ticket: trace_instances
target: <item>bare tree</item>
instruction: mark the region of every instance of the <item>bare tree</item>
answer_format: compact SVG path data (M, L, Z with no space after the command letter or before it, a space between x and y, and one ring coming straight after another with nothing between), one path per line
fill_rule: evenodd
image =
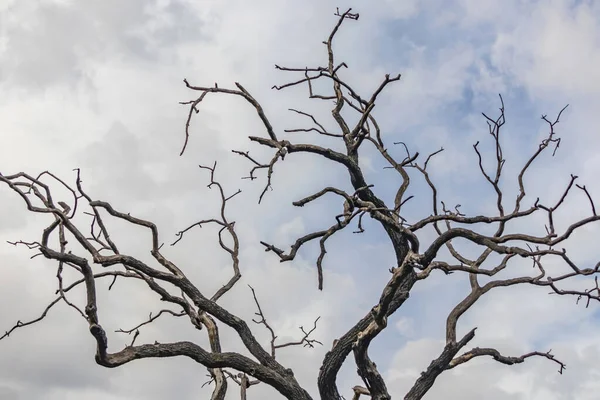
M330 132L310 113L292 109L313 124L310 128L287 129L285 133L310 132L344 142L345 152L318 145L280 138L285 135L273 127L260 103L239 83L230 89L218 86L195 86L184 80L186 87L198 95L193 100L181 103L189 105L182 155L188 143L192 118L207 95L219 94L239 96L255 109L265 129L265 136L249 136L251 141L274 151L272 158L263 163L246 152L233 150L251 163L249 178L255 179L257 171L266 169L266 181L259 202L268 190L276 164L297 153L311 153L343 167L348 173L353 192L329 186L292 204L300 207L329 195L339 198L341 211L322 229L299 237L287 252L273 244L261 242L266 251L274 253L282 262L293 260L301 247L312 241L319 241L320 253L316 262L318 289L324 289L322 268L328 238L355 223L359 234L364 231L362 221L365 215L382 225L395 254L396 264L390 271L391 276L371 310L337 339L322 362L318 379L319 398L330 400L343 398L335 381L342 365L352 352L362 386L341 389L357 399L362 395L377 399L392 399L381 374L368 352L370 343L386 328L388 319L405 303L414 285L439 270L446 274L459 273L468 275L470 290L447 316L445 346L404 396L408 400L421 399L434 384L439 375L476 357L488 356L503 364L513 365L537 355L557 364L561 374L566 365L548 351L535 351L520 355L505 355L493 348L467 347L476 334L475 326L463 336L457 335L457 322L462 315L487 293L498 288L519 285L541 286L558 295L570 295L589 303L600 298L597 276L600 264L585 268L575 264L561 245L578 229L599 219L590 192L572 176L558 199L526 201L525 175L542 153L557 150L560 143L555 128L564 109L555 118L541 117L548 127L548 133L520 170L516 179L518 191L515 199L505 198L500 182L505 162L500 133L506 120L502 96L499 114L494 118L483 113L495 151L492 170L486 169L483 154L476 143L473 148L479 160L478 168L495 193L495 210L492 215L465 215L457 207L449 208L438 197L438 190L429 173L429 164L443 149L432 152L423 161L401 141L406 156L399 161L389 153L373 111L378 98L388 85L400 80L400 75L386 75L370 96L363 96L339 75L347 65L334 59L333 40L345 20L359 20L359 13L336 12L337 22L326 41L327 59L325 66L293 68L276 65L276 69L300 75L295 81L274 87L277 91L305 84L311 99L334 105L331 112L337 126ZM218 216L196 222L178 233L174 245L194 228L209 224L217 224L219 245L231 258L232 274L230 280L212 295L201 292L179 267L160 253L162 245L156 224L115 209L110 203L93 199L83 188L79 169L73 186L48 171L35 176L22 172L11 175L0 174L0 181L19 195L31 213L52 215L53 221L35 242L17 241L12 244L26 246L58 264L56 297L38 318L25 322L19 321L0 338L5 339L14 331L42 320L53 306L64 301L85 318L97 346L95 360L101 366L112 368L143 358L186 356L208 368L213 386L212 399L224 399L230 381L238 385L242 400L253 385L261 383L272 386L286 399L311 399L309 392L299 384L292 371L277 360L277 349L290 346L313 346L321 343L314 338L318 318L312 327L303 329L297 341L281 343L262 310L256 292L251 290L257 309L255 323L264 326L272 336L267 348L259 342L246 322L220 305L220 298L235 286L241 277L238 236L226 213L229 200L240 192L229 194L215 178L216 164L202 167L210 174L210 186L217 188L222 203ZM132 343L122 350L110 353L106 333L98 316L96 281L105 278L139 280L171 307L150 315L145 322L120 332L133 333ZM210 350L192 342L135 344L140 329L164 315L188 318L191 324L208 335ZM371 146L402 179L392 204L386 204L367 180L359 164L359 150L365 146ZM113 241L105 223L106 218L114 218L149 230L155 266L123 253ZM430 189L431 214L411 223L403 214L403 206L412 198L406 193L413 176L424 180ZM554 216L567 197L577 190L590 201L589 217L573 222L561 232L555 228ZM547 220L543 236L507 232L507 224L541 215ZM223 350L219 334L222 325L234 329L251 356ZM499 272L506 273L510 263L523 263L527 259L533 264L535 274L525 274L516 269L513 277L499 279ZM563 282L587 275L594 284L587 290L566 289ZM66 188L72 195L72 203L54 202L51 184ZM84 305L78 305L68 299L69 292L80 285L85 287L87 299ZM454 245L460 241L470 243L479 249L478 257L470 259ZM569 272L557 274L544 266L546 260L558 260L569 268ZM332 92L317 94L312 86L316 80L331 82ZM82 275L80 279L66 284L61 274L66 267ZM433 228L437 237L425 245L418 238L425 228ZM74 218L83 208L91 220L91 226L77 224ZM495 227L494 234L482 234L482 227ZM75 249L67 245L73 239L80 245ZM450 253L445 262L441 254L443 248Z

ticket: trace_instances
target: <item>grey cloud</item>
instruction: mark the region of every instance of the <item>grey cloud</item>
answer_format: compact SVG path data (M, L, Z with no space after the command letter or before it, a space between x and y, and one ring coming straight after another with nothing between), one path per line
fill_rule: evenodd
M3 204L0 208L0 221L3 221L0 225L0 232L13 232L25 228L28 223L27 219L25 216L18 212L21 208L19 204L15 204L16 194L13 193L5 188L0 191L0 204Z
M0 399L7 400L19 400L23 398L19 393L19 390L11 387L10 386L0 385Z
M172 48L182 42L207 40L211 33L203 31L203 23L184 1L168 2L166 6L152 9L152 3L140 0L122 2L112 0L99 2L70 2L65 4L34 2L16 2L0 13L0 23L3 27L0 35L6 42L5 51L0 53L2 64L0 79L11 84L41 88L62 83L73 84L83 78L88 78L90 62L103 62L107 59L128 59L133 62L156 62L161 56L161 52Z
M153 146L147 141L139 141L122 123L116 122L110 128L102 141L91 144L88 148L83 150L84 156L82 160L85 173L93 174L92 180L93 184L103 187L110 187L115 192L126 198L132 195L136 198L142 198L150 191L156 190L157 183L152 177L149 171L145 170L144 166L152 160L155 154L152 154ZM84 167L93 167L87 172Z

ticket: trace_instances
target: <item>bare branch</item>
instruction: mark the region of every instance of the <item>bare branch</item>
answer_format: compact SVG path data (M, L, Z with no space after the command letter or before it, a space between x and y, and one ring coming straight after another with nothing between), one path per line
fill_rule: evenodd
M201 95L197 99L186 102L181 102L180 104L190 104L190 109L186 123L185 136L185 140L180 155L183 155L189 139L189 129L192 117L194 112L198 113L199 111L197 107L208 93L223 93L242 97L255 108L257 113L269 135L272 140L277 141L276 135L270 122L264 112L261 105L257 102L243 86L236 82L235 84L238 89L239 90L219 88L217 84L213 87L202 87L190 85L186 79L184 79L185 86L191 90L200 91Z
M168 309L162 309L158 313L154 315L151 312L149 315L148 320L141 323L130 329L119 329L114 332L130 334L134 332L139 332L139 328L143 326L147 325L158 319L161 315L165 314L169 314L175 317L185 316L187 312L183 311L178 313Z
M279 139L261 104L238 82L230 89L213 86L194 86L184 80L187 89L196 92L192 100L180 103L189 107L181 156L189 144L191 119L209 92L241 97L255 110L266 132L261 136L248 136L251 142L269 149L269 161L261 162L247 151L231 150L251 163L247 179L254 180L259 170L267 171L259 203L271 187L276 164L297 153L309 154L331 163L348 175L346 185L328 186L292 203L298 207L336 195L341 209L326 229L303 233L286 251L261 240L266 252L274 252L282 262L294 260L301 248L309 242L319 241L319 252L316 261L319 290L323 289L323 269L327 240L357 219L357 233L364 233L363 218L368 216L383 228L396 260L389 270L391 275L369 312L335 341L322 362L317 383L321 399L342 400L335 379L351 351L363 386L352 387L354 400L365 394L373 399L391 399L386 383L368 347L387 326L388 320L407 300L415 283L429 278L434 271L468 274L470 289L446 317L445 346L403 398L410 400L422 399L442 373L476 357L487 356L510 366L533 356L544 357L558 364L561 374L566 365L549 352L531 352L518 357L507 357L494 348L477 347L458 355L475 336L475 328L459 339L457 332L458 320L490 290L519 285L541 286L557 296L575 296L577 302L585 300L586 307L600 300L600 261L594 266L577 263L562 245L578 230L599 220L591 192L572 175L557 199L532 201L525 207L526 190L525 177L531 166L549 146L556 152L561 140L554 130L567 106L560 110L555 120L541 116L550 129L516 175L517 194L511 211L506 205L503 137L507 111L501 95L499 112L494 118L483 112L493 152L486 152L478 140L473 146L481 175L494 191L494 212L475 216L468 208L444 202L433 178L430 162L445 149L431 151L423 163L404 141L395 141L407 154L397 160L385 146L382 127L377 123L375 107L388 85L401 79L401 74L386 74L369 95L358 92L343 76L348 65L335 59L333 42L345 20L358 20L360 14L336 9L336 23L324 42L327 60L319 66L293 67L274 66L279 71L298 75L293 81L272 87L277 90L307 85L309 98L327 102L337 127L331 133L310 113L290 108L295 113L311 120L308 128L284 129L285 133L312 132L335 139L331 148L312 143L298 143ZM313 338L319 316L308 329L300 326L299 339L281 343L266 317L254 289L250 287L257 310L254 323L265 326L271 336L269 346L263 348L246 322L223 307L221 298L232 290L240 279L240 241L233 222L227 217L228 203L242 191L227 192L215 177L217 162L211 166L199 165L210 174L208 188L217 189L221 205L216 216L203 216L178 232L172 246L191 234L192 229L216 224L218 245L231 259L232 276L211 296L205 296L180 267L160 253L163 245L156 224L115 208L111 203L93 199L84 191L79 168L73 186L48 171L33 176L23 172L0 176L0 182L22 199L29 212L50 217L38 240L17 240L8 243L24 247L57 263L57 295L37 318L24 322L20 320L0 338L4 339L17 329L41 321L60 300L83 316L96 343L96 363L112 369L138 359L186 356L207 368L213 390L211 400L225 400L229 381L239 385L241 399L246 399L249 386L266 383L288 399L311 400L310 394L298 383L292 371L276 360L277 349L296 346L310 347L323 343ZM111 276L110 291L118 278L143 281L147 289L168 305L132 328L115 331L134 335L129 345L117 352L109 351L107 333L101 324L97 298L96 280ZM138 344L140 329L165 315L188 318L191 325L207 334L210 350L191 342ZM399 186L393 188L393 205L386 205L361 167L362 146L365 142L373 144L377 156L401 178ZM112 218L149 233L150 262L122 253L111 237L105 221ZM574 186L585 193L592 215L560 225L555 222L557 210L567 209ZM414 173L426 183L432 207L420 220L406 214L406 202L423 200L410 187ZM236 332L248 354L224 351L219 331L224 326ZM545 217L540 230L532 234L508 230L513 224L537 222L532 215ZM85 286L84 304L74 302L69 290ZM530 262L535 273L512 267L516 260ZM314 92L315 80L332 85L321 93ZM568 283L584 277L587 287L573 289ZM460 241L472 245L477 251L474 255L463 252ZM559 272L545 260L558 261L568 272ZM78 275L74 281L66 282L66 268ZM423 229L433 227L433 238L422 235ZM54 186L67 195L67 199L58 199ZM84 214L84 230L77 213ZM421 239L429 241L421 249Z
M476 357L483 356L491 356L495 360L503 364L510 365L522 363L528 358L536 356L543 357L556 363L559 365L559 372L561 375L566 367L564 363L557 359L551 354L551 350L545 353L536 351L532 352L516 357L509 357L501 355L498 350L491 348L482 348L476 347L471 350L457 357L450 362L447 368L450 369L462 364Z
M254 314L260 318L257 320L253 319L254 323L263 325L269 331L271 338L270 342L271 354L273 358L275 358L277 349L286 347L303 345L305 347L313 348L315 343L321 345L323 344L317 340L308 338L316 330L317 322L320 318L318 316L314 322L313 328L307 331L301 326L299 328L303 334L302 338L296 341L293 341L280 344L276 344L275 342L278 337L272 327L270 326L265 317L253 287L249 285L252 292L253 298L258 310L259 311Z
M307 132L314 131L322 135L334 137L344 137L340 134L335 134L327 132L325 128L317 121L313 115L294 109L289 109L289 110L305 116L309 117L318 128L300 129L287 129L283 131L290 133L293 132Z

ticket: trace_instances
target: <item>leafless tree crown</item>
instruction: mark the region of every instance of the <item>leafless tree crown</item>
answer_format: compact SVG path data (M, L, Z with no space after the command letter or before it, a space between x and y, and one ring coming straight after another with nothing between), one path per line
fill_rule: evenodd
M400 160L391 156L373 112L378 98L387 87L400 79L401 75L387 75L369 96L360 95L340 74L348 65L334 59L333 41L344 21L359 19L359 13L336 12L337 22L326 41L327 61L325 66L294 68L275 65L277 70L299 75L298 79L272 88L278 91L301 85L307 85L309 98L333 105L331 113L336 124L335 131L329 131L311 114L294 108L290 111L305 117L312 126L281 131L273 127L259 102L239 82L231 89L218 86L196 86L184 80L186 87L197 96L183 104L189 105L182 155L188 143L192 118L207 95L222 94L242 97L256 112L264 127L265 136L249 136L251 141L274 151L272 158L263 163L245 151L233 151L249 161L251 167L248 178L255 179L258 170L266 170L266 182L259 202L270 187L275 165L296 153L310 153L342 166L348 173L353 192L327 187L293 203L298 208L329 195L339 199L341 211L328 226L298 238L287 252L274 244L261 242L266 251L274 253L282 262L293 260L302 246L313 241L319 241L320 253L316 261L318 289L323 289L323 266L328 238L352 225L357 233L363 233L363 218L367 216L381 224L394 251L396 264L390 271L391 276L371 310L336 340L322 362L317 383L320 399L337 400L343 398L335 381L342 365L352 352L362 386L340 389L357 399L362 395L377 399L388 399L392 397L380 372L369 356L369 345L387 325L388 318L406 302L413 286L436 271L467 274L471 289L447 316L445 346L406 394L394 394L408 400L421 399L443 372L481 356L488 356L501 363L511 365L535 356L543 357L557 364L561 373L566 366L549 352L536 351L516 356L504 355L494 348L466 348L477 332L475 326L463 336L457 335L457 320L485 294L497 288L524 284L546 287L554 294L574 296L589 305L592 300L600 300L600 291L596 277L600 263L592 267L578 266L561 246L576 230L599 219L590 192L572 175L560 198L527 200L525 176L542 153L559 149L560 139L555 130L564 108L554 119L542 116L549 131L516 176L517 194L513 200L504 196L500 183L505 161L500 133L505 122L504 104L501 96L499 114L493 118L483 113L495 149L494 168L486 169L479 142L473 145L481 173L496 195L495 210L491 215L467 215L440 200L428 167L443 148L433 152L424 158L398 141L407 155ZM313 397L296 379L293 372L276 359L277 350L291 346L311 347L322 344L313 336L319 319L310 327L302 327L297 341L282 344L264 314L255 291L250 289L257 308L255 322L269 331L271 339L266 347L257 340L248 323L221 306L219 301L241 278L238 235L226 213L229 200L240 192L229 194L215 177L216 164L200 167L209 173L209 186L216 188L221 200L220 213L215 217L199 221L181 230L172 244L176 245L193 228L211 224L217 225L219 245L231 257L232 275L228 282L213 294L202 293L180 268L161 253L162 242L155 224L114 208L110 203L93 199L84 189L78 169L73 186L48 171L35 176L22 172L11 175L0 174L0 181L21 197L29 212L52 215L53 221L36 242L16 241L11 244L25 246L58 263L56 297L38 318L25 322L19 321L0 338L5 339L16 330L42 320L53 306L63 301L84 318L97 345L96 362L110 369L142 358L186 356L205 366L211 375L208 384L213 385L212 400L224 399L230 381L238 385L242 400L253 385L261 383L272 386L286 399L308 400ZM131 328L116 331L133 335L131 344L120 351L109 351L107 334L98 317L96 281L104 278L117 279L139 280L171 307L150 314L145 321ZM136 344L140 329L165 315L188 318L191 324L208 335L210 350L192 342ZM402 180L391 205L384 202L359 165L359 149L371 145ZM113 218L147 229L151 235L150 248L154 266L123 253L113 241L104 220ZM431 214L411 223L403 214L403 206L413 197L406 194L412 177L423 178L431 191ZM573 222L561 232L555 228L554 215L574 190L589 200L589 216ZM544 236L506 232L507 223L542 214L547 221ZM251 356L223 350L219 334L220 325L234 329ZM340 151L296 139L302 133L329 136L344 143L345 151ZM496 278L500 272L507 272L510 263L523 263L525 258L533 264L535 275L525 273L502 279ZM564 281L589 275L595 284L588 290L564 289ZM478 258L468 259L453 245L458 241L468 242L480 249ZM81 285L86 288L86 305L78 305L68 299L69 291ZM50 188L57 184L70 192L73 200L68 203L55 201ZM559 261L569 268L569 272L557 275L544 266L546 259ZM424 228L434 228L437 237L425 245L418 238ZM82 275L78 281L63 283L62 273L66 267ZM313 87L316 80L330 82L332 91L318 94ZM75 225L74 216L82 212L91 218L90 226ZM453 261L441 261L439 253L446 248ZM496 227L492 235L480 233L483 226ZM349 123L341 111L355 115L356 123ZM76 240L83 250L69 249L68 242ZM483 275L487 283L479 282Z

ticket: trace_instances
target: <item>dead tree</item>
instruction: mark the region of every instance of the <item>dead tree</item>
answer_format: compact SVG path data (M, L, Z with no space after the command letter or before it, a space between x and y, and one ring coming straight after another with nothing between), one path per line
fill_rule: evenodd
M342 365L351 353L364 386L341 389L355 399L363 395L376 399L392 399L380 372L368 354L369 345L387 325L387 321L407 300L413 286L438 270L446 274L467 274L471 289L447 316L445 346L406 394L394 393L408 400L421 399L443 372L461 365L476 357L488 356L501 363L511 365L535 356L543 357L557 364L561 373L566 366L547 351L534 351L521 355L504 355L494 348L467 348L476 333L475 327L462 337L457 336L457 320L483 296L496 288L518 285L542 286L557 294L574 296L589 305L592 300L600 300L600 291L597 280L600 263L590 267L577 266L561 246L579 228L599 220L592 198L585 186L577 184L573 175L558 199L526 199L525 175L543 152L556 151L560 143L555 128L564 109L553 119L542 116L549 131L516 176L517 198L507 200L499 184L504 164L501 131L506 119L502 97L499 115L495 119L483 113L495 151L494 169L490 171L484 167L483 154L476 143L473 147L479 161L478 168L495 193L495 212L491 215L465 215L457 207L450 209L438 197L438 191L428 171L429 163L443 148L430 154L422 161L404 145L406 156L400 160L391 156L373 112L378 98L388 85L400 80L400 75L387 75L369 96L360 95L340 74L348 65L334 59L333 40L345 20L358 20L359 15L348 10L336 13L337 22L326 41L327 59L325 66L293 68L276 65L276 69L301 75L295 81L274 87L277 91L305 84L311 99L333 105L331 112L337 126L334 132L327 131L312 114L298 110L291 110L307 118L314 126L279 132L270 122L259 102L238 82L233 89L219 86L196 86L184 80L186 87L199 96L183 104L189 105L182 155L190 138L190 124L202 101L209 95L223 94L242 97L255 110L264 127L265 135L248 137L252 142L273 150L272 159L262 163L245 151L233 151L249 160L251 179L260 170L266 170L266 183L259 200L266 194L276 164L297 153L311 153L341 166L347 171L353 191L327 187L292 204L299 207L331 195L340 201L341 211L324 229L299 237L288 251L262 241L265 250L285 261L293 260L300 248L309 242L319 241L320 251L316 264L319 290L324 288L322 271L327 239L354 223L362 233L362 220L366 216L381 224L394 251L396 264L390 271L391 276L371 310L337 339L322 362L317 384L321 399L336 400L343 398L335 381ZM155 224L116 209L109 202L94 200L84 189L77 169L74 186L47 171L35 176L22 172L11 175L0 174L0 181L21 197L30 213L52 215L53 221L35 242L16 241L14 245L24 245L57 262L58 289L55 298L38 318L25 322L19 321L0 338L5 340L14 330L39 322L54 305L63 301L85 318L97 346L95 360L101 366L114 368L142 358L186 356L208 368L214 386L212 399L224 399L229 380L239 385L242 400L250 387L259 383L270 385L286 399L307 400L312 396L297 381L292 371L276 360L276 349L289 346L321 344L312 337L318 321L295 342L279 343L261 308L255 290L251 292L258 308L256 323L263 325L271 334L270 344L266 348L256 339L247 323L220 305L219 298L234 287L241 277L239 262L239 241L232 221L226 215L227 202L240 192L229 195L215 178L215 165L205 168L210 174L210 186L218 188L222 206L218 216L197 222L179 232L176 244L192 228L208 224L219 225L219 245L230 255L233 273L230 280L212 295L203 294L178 266L162 255L158 228ZM175 309L162 310L137 326L121 332L135 333L131 345L119 351L109 352L107 335L98 317L96 281L104 278L141 280L153 292ZM189 319L191 324L208 335L210 350L191 342L135 344L139 329L166 314ZM366 178L359 164L359 149L371 145L402 179L392 204L386 204ZM106 218L115 218L147 229L151 234L151 251L155 266L121 252L112 239L105 223ZM412 198L406 192L414 175L427 182L431 197L431 215L410 223L403 215L403 205ZM554 214L577 189L590 203L589 217L573 222L562 232L555 229ZM507 232L507 224L542 214L546 220L545 234L540 236ZM285 133L308 132L335 138L344 144L345 152L307 142L284 139ZM236 331L251 357L222 349L219 326L226 326ZM564 281L588 275L593 285L589 290L564 289ZM497 279L499 272L507 272L511 264L523 265L529 259L536 272L533 276L514 267L514 277ZM467 258L454 246L459 240L478 246L480 255L474 259ZM72 195L72 203L55 202L50 184L65 187ZM69 301L68 295L72 288L85 285L87 299L84 306ZM569 273L557 274L543 265L546 259L558 260L569 268ZM68 267L82 275L78 281L63 283L61 272ZM73 219L83 208L92 220L91 227L77 225ZM430 243L422 244L418 234L430 226L438 234ZM317 94L312 87L317 80L331 82L332 92ZM481 226L496 227L492 235L481 233ZM67 242L76 240L83 250L70 249ZM446 248L452 258L444 260L437 253ZM351 124L347 116L353 114L357 122ZM502 259L499 263L490 262L493 258ZM479 282L483 275L488 283Z

